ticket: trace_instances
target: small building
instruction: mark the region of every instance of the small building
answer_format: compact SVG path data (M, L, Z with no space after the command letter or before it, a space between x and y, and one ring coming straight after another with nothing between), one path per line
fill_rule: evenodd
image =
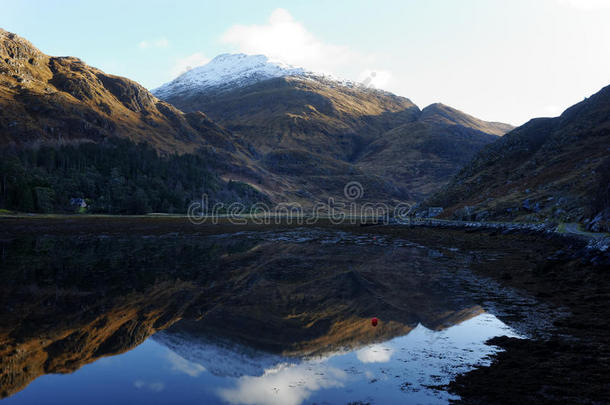
M81 198L71 198L70 201L70 205L77 208L86 208L87 206L85 199Z

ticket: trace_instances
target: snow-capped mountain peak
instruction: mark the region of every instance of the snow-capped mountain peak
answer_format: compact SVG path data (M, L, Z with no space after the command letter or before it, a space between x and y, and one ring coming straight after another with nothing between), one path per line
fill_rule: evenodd
M217 56L205 65L194 68L184 73L172 81L163 85L152 91L157 97L162 98L187 91L215 88L219 89L240 87L271 78L289 76L305 76L311 73L300 68L289 65L279 61L274 61L263 55L249 55L241 54L222 54Z

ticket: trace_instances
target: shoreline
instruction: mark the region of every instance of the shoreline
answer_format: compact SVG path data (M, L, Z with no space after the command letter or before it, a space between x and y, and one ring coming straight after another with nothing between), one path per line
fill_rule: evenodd
M117 215L95 214L90 215L66 214L0 214L0 224L19 222L32 225L41 225L54 223L54 227L71 227L64 225L90 221L98 231L113 231L123 228L125 224L135 225L137 228L129 228L125 231L140 233L148 229L152 231L161 225L187 233L200 233L209 234L214 231L208 227L217 226L222 229L229 227L249 229L260 227L328 227L341 229L345 228L364 227L378 231L382 229L422 229L457 230L467 233L486 232L508 234L537 235L541 238L557 237L566 241L580 243L585 241L588 249L602 253L610 251L610 234L583 231L579 229L580 224L563 223L556 225L545 223L495 222L460 221L435 219L430 218L411 220L404 222L393 221L379 223L379 219L374 217L362 219L358 217L348 218L339 223L328 217L319 217L312 223L307 223L308 217L273 216L266 219L247 216L232 219L228 216L209 217L200 223L192 223L187 216L182 214L163 214L156 213L144 215ZM108 221L107 226L100 226L100 221ZM0 228L0 237L4 231ZM245 223L234 223L241 220ZM18 226L14 229L24 229Z

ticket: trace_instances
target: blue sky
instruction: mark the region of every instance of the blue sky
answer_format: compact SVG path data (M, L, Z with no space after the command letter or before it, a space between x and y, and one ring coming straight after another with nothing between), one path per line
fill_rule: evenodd
M535 116L552 116L610 83L610 0L501 0L341 1L185 1L175 2L158 0L138 1L0 0L0 27L22 35L47 54L75 56L110 73L126 76L151 89L168 81L188 67L204 63L218 54L226 52L263 53L286 62L351 80L362 80L376 72L376 86L410 98L422 108L433 102L442 102L484 119L520 124Z

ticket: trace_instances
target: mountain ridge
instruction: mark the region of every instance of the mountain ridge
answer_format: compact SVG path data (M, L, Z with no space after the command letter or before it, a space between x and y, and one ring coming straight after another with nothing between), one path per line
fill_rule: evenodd
M499 122L482 120L439 102L428 105L428 106L423 109L420 119L424 121L428 120L430 116L442 117L442 120L449 124L468 126L485 133L501 136L515 128L512 125Z

